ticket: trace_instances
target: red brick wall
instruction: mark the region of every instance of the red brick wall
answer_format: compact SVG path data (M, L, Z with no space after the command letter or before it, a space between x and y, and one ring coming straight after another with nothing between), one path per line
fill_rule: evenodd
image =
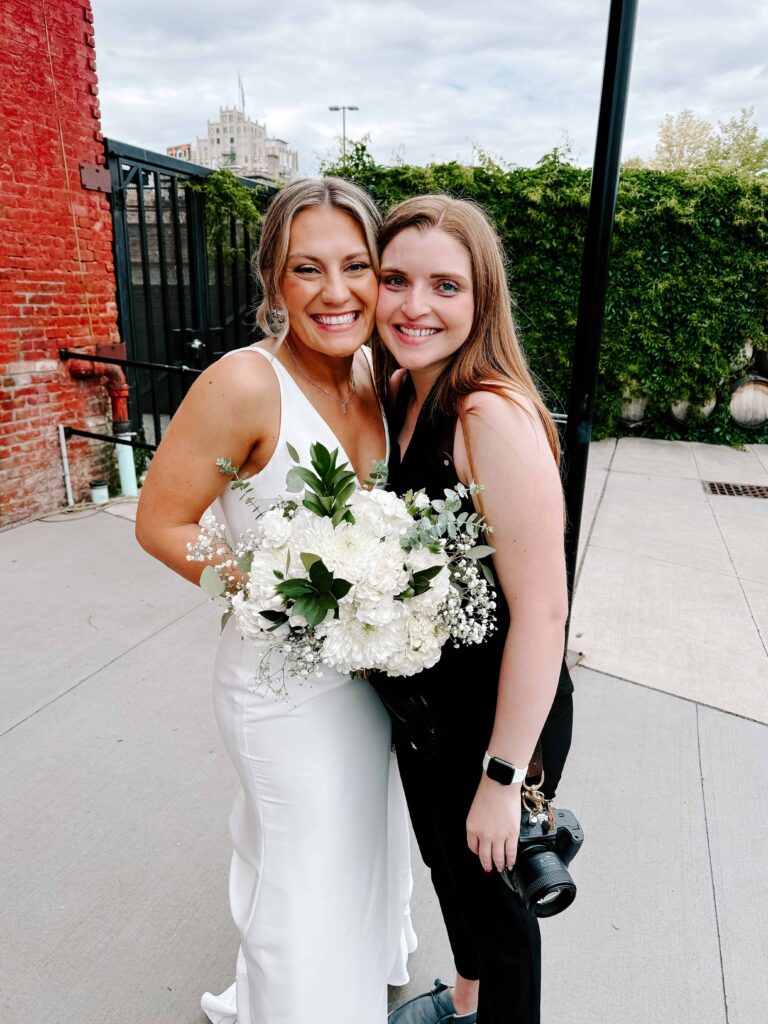
M104 163L90 0L4 0L0 43L0 526L61 506L65 501L57 423L104 433L110 404L100 379L75 381L58 358L58 349L118 342L108 197L81 189L79 163ZM68 443L75 500L87 497L87 482L100 468L104 445L74 438Z

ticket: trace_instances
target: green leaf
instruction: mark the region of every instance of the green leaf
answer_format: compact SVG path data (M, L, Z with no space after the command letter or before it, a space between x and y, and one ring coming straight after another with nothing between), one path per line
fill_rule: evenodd
M213 598L221 597L226 591L226 585L225 581L221 579L215 567L209 565L204 568L200 578L199 585L203 591Z
M275 588L275 591L282 596L294 599L315 591L310 582L302 579L290 579L278 584Z
M306 570L309 572L314 564L321 561L320 556L306 552L300 553L300 558Z
M307 494L303 500L303 505L309 510L319 517L326 517L327 513L316 497Z
M297 451L293 445L288 442L286 442L287 449L292 460L297 463L300 463L300 459Z
M233 608L228 608L223 614L221 618L220 629L222 633L233 613Z
M413 583L419 584L424 582L428 582L439 574L443 570L444 566L440 565L436 565L414 572L412 578Z
M321 559L316 560L309 569L310 579L316 588L321 591L328 591L333 580L333 575L324 564Z
M495 586L496 582L494 574L490 567L485 563L481 561L479 564L484 576L490 585Z
M267 609L259 612L260 616L279 625L288 621L289 616L283 611Z
M303 615L307 621L309 626L314 627L324 620L329 609L323 606L321 602L316 598L307 596L296 602L293 609L294 613Z
M304 490L305 484L299 473L297 467L292 467L288 472L286 478L286 488L289 492L294 493L299 492Z
M334 578L330 589L332 594L337 601L344 597L350 591L352 584L342 578Z
M253 557L253 551L247 551L238 556L237 561L237 566L240 571L244 573L249 573L251 569Z
M319 496L326 494L326 488L322 480L308 469L300 466L296 466L289 473L289 477L292 473L296 475Z
M339 525L341 521L347 517L347 512L348 510L343 507L336 509L331 518L332 524L335 527Z
M355 482L351 482L339 492L335 494L335 501L337 505L345 505L348 499L357 488L357 484Z
M495 552L496 548L486 545L478 545L463 553L463 557L474 560L485 558Z

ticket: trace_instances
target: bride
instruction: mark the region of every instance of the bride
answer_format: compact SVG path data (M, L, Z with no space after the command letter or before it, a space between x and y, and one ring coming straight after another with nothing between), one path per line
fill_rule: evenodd
M230 821L233 849L230 873L230 910L241 937L235 984L219 998L205 994L202 1006L214 1024L337 1024L385 1024L388 984L407 981L405 961L415 942L408 917L410 874L406 810L396 773L390 770L390 722L368 682L327 670L303 681L287 677L279 693L255 684L258 653L230 620L221 637L214 668L214 700L217 723L241 784ZM364 344L371 334L377 295L376 233L380 220L372 201L361 189L339 179L297 181L279 192L265 215L257 260L263 295L257 321L270 334L264 341L227 354L200 375L175 415L152 463L139 503L136 538L149 553L195 584L203 566L186 558L188 543L196 541L201 514L215 501L232 543L253 523L253 514L217 468L217 459L228 458L252 484L252 493L268 503L284 492L291 444L306 465L313 441L338 449L364 483L374 461L388 457L389 441Z

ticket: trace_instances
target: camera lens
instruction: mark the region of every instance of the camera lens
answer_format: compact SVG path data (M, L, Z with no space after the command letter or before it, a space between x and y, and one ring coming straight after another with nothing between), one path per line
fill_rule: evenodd
M540 851L523 853L519 858L510 877L505 873L505 879L519 894L528 910L538 917L554 916L570 906L576 896L576 887L567 869L558 855L552 851Z

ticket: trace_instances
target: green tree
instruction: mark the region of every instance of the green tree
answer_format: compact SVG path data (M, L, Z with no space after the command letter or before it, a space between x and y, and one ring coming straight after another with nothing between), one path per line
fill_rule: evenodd
M768 138L761 137L759 127L754 120L754 107L742 108L739 115L728 120L718 122L717 129L709 122L696 116L691 110L685 109L675 116L669 113L660 124L656 149L647 164L637 158L625 162L625 167L643 166L662 171L687 170L705 168L759 175L768 171Z

